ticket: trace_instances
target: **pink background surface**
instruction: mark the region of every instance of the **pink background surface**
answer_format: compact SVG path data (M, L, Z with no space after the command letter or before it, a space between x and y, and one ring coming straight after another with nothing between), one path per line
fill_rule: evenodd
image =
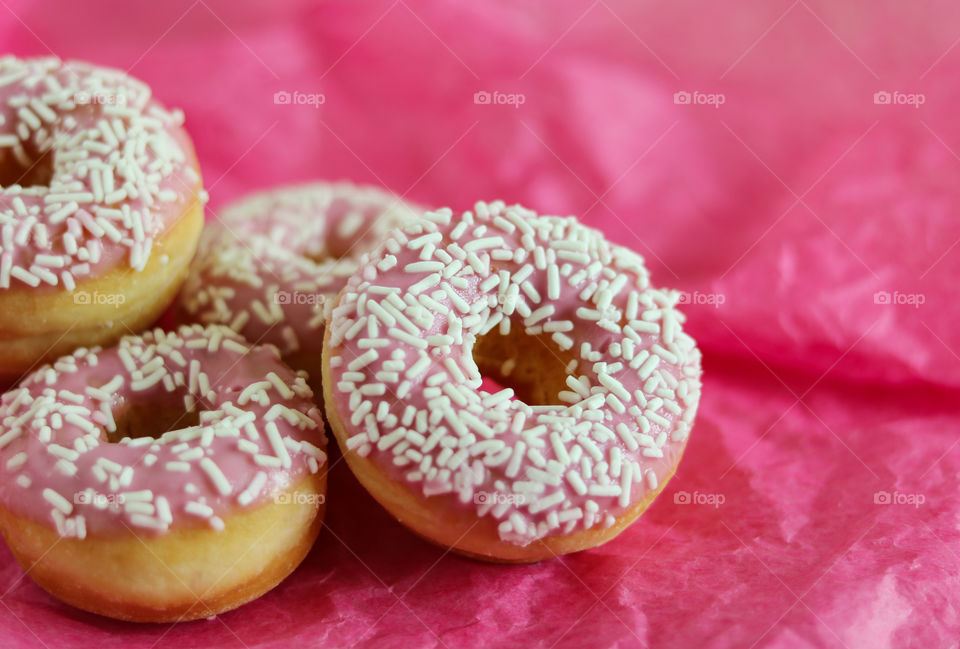
M446 554L408 534L361 491L342 462L333 469L327 525L306 563L273 593L215 620L176 625L133 626L82 613L47 597L0 548L0 643L11 646L286 647L312 645L345 646L956 647L960 636L960 504L957 497L960 354L956 279L960 273L960 120L960 5L948 2L707 2L588 0L523 7L505 0L469 3L395 1L310 3L298 1L51 2L0 1L0 44L17 55L56 54L126 69L151 84L162 102L184 108L212 198L210 212L245 192L283 182L339 177L382 185L421 203L465 208L478 198L518 201L540 211L576 214L647 257L656 283L691 292L688 327L705 352L704 400L685 460L662 496L636 525L603 548L524 568L483 565ZM322 107L273 104L276 91L324 94ZM474 104L479 90L524 94L520 107ZM876 91L923 94L923 106L874 104ZM674 104L677 91L723 94L721 106ZM891 304L876 303L877 291L887 291Z

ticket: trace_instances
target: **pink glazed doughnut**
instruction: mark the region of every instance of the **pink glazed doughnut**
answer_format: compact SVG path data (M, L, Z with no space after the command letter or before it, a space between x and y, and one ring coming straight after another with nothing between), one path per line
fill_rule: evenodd
M206 198L191 140L183 128L183 113L164 109L145 84L115 70L49 58L23 60L8 56L0 58L0 381L9 382L43 361L54 359L80 346L110 345L129 332L147 328L173 300L197 246L203 222L203 204Z
M218 223L208 226L178 302L183 321L224 324L241 333L248 340L275 344L282 352L285 361L319 379L323 332L331 301L363 261L363 256L384 240L386 233L422 211L377 188L341 183L318 182L255 193L223 209ZM319 380L312 385L319 390Z
M73 606L118 619L155 622L205 618L255 599L285 578L307 554L322 524L326 483L325 435L307 382L283 364L273 346L251 347L227 327L197 325L166 334L161 330L124 338L111 350L80 349L33 373L0 400L0 528L16 559L41 587Z
M683 315L674 309L679 294L651 288L642 258L570 218L540 215L495 201L455 218L449 209L436 211L394 233L342 290L326 334L323 380L327 418L354 473L374 497L405 525L431 541L472 557L495 561L528 562L593 547L611 539L642 514L672 476L681 457L698 404L701 386L700 354L693 340L682 331ZM482 389L483 376L514 387L490 391Z

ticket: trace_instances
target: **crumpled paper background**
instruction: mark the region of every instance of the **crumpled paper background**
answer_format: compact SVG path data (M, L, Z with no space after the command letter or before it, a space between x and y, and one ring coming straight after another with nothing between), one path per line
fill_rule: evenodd
M4 646L415 647L821 647L957 647L960 637L960 503L957 498L960 355L956 279L960 271L960 85L960 6L948 3L790 1L716 3L608 0L543 3L340 2L179 0L161 3L93 2L77 3L1 1L1 49L21 55L53 53L128 69L151 84L163 102L184 108L211 195L210 219L229 199L279 182L341 177L382 185L421 203L466 208L479 198L518 201L544 212L573 213L646 256L656 283L687 291L688 329L703 345L706 371L703 403L686 457L666 491L635 526L602 548L531 566L484 565L444 553L406 532L361 491L342 462L333 468L326 528L302 568L265 598L212 621L138 627L85 614L49 598L0 550L0 637ZM275 104L276 92L291 93L291 104ZM480 91L490 93L491 103L474 103Z

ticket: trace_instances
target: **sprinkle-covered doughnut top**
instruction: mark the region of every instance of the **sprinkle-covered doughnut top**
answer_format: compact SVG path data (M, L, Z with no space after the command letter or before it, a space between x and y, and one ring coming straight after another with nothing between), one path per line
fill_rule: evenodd
M317 473L326 463L322 422L305 380L281 363L273 346L251 347L226 327L197 325L166 334L161 330L123 338L117 346L106 350L80 349L37 371L0 399L0 504L12 512L51 525L63 536L83 538L88 534L108 534L128 528L138 532L162 533L174 526L205 524L221 530L230 511L260 503L308 472ZM173 429L159 437L124 437L114 444L108 440L125 434L131 418L172 419ZM194 412L194 421L184 423L179 414Z
M322 345L322 336L317 335L329 314L328 304L359 266L362 256L384 240L386 233L420 211L387 192L371 187L360 187L345 183L313 183L256 193L222 210L218 223L209 225L204 235L181 296L181 308L198 322L224 324L241 333L249 340L271 342L287 354Z
M123 73L78 62L64 62L51 58L21 60L7 55L0 59L0 280L0 290L48 285L72 290L81 278L100 275L121 265L142 271L149 257L153 242L178 220L198 192L202 192L191 143L182 128L183 113L167 110L152 98L149 87Z
M381 251L350 280L332 312L329 363L335 385L335 406L349 435L348 447L369 458L394 479L427 496L450 493L449 505L474 508L478 515L496 517L502 540L518 544L601 525L607 526L672 474L683 448L700 398L700 354L693 340L680 329L685 317L673 308L679 295L651 288L642 258L570 218L540 215L496 201L455 218L449 209L433 212L390 236ZM531 336L530 346L552 345L555 355L571 358L557 405L528 405L515 398L511 388L491 394L481 389L482 376L471 354L477 337L511 332L517 326Z

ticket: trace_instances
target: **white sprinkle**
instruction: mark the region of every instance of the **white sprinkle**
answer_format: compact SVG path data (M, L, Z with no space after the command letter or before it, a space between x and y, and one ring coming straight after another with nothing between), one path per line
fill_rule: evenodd
M15 278L20 280L34 288L40 285L41 281L40 278L19 266L13 266L10 271L10 275Z
M463 245L463 249L469 252L474 252L485 249L501 247L504 245L502 237L497 236L480 238L469 241Z
M522 441L518 441L514 447L513 453L505 473L508 478L516 477L519 471L521 462L524 456L526 448L526 444Z
M654 471L650 470L646 474L646 478L648 487L652 490L656 490L658 486L658 482L657 477Z
M650 355L642 364L637 371L637 374L640 379L647 379L658 365L660 361L660 357L656 355Z
M488 396L483 399L483 404L485 408L495 408L500 404L509 400L514 396L514 390L511 388L506 388Z
M223 473L214 461L208 457L205 457L201 460L200 465L210 479L221 495L229 495L232 490L229 482Z
M9 470L13 470L21 466L27 462L28 456L26 452L20 452L8 459L6 463L6 468Z
M622 490L619 485L607 485L593 484L588 487L588 492L591 496L606 497L616 497L621 496Z
M404 267L404 271L410 273L432 272L441 271L444 267L443 262L437 261L420 261L408 264Z
M567 479L578 495L582 496L587 493L587 487L579 473L575 470L571 469L566 474Z
M418 338L411 334L403 330L395 328L389 328L388 334L399 341L420 349L426 349L428 345L427 341L421 338Z
M45 500L65 515L70 515L73 510L73 505L59 493L49 488L45 488L42 493Z
M551 336L555 343L559 346L561 350L566 350L571 349L574 345L574 341L568 336L563 333L559 332L555 332Z
M193 501L188 501L184 508L187 513L204 518L208 518L212 516L214 512L212 508L207 505Z
M270 455L258 454L254 456L254 461L257 465L272 468L278 468L282 466L282 461L278 457Z
M265 472L259 471L254 477L245 489L238 497L238 503L242 506L250 505L259 495L267 481L267 476Z
M352 371L356 371L365 367L379 358L378 352L374 349L368 349L368 350L356 358L348 364L348 369Z
M613 392L617 397L623 401L629 402L632 399L630 393L626 390L621 382L611 375L606 373L599 373L598 378L599 382Z
M266 424L264 429L275 455L281 460L281 466L288 469L292 464L291 459L282 439L275 422L271 421Z
M618 503L620 507L627 507L630 502L632 483L632 476L633 464L628 462L623 465L621 476L621 491Z
M157 518L167 525L173 522L173 515L170 511L170 503L162 496L157 496L156 500L157 512Z
M540 499L536 501L529 506L529 510L532 515L548 509L565 501L565 494L561 489L548 496Z
M425 290L433 287L440 283L442 279L441 273L432 273L409 287L408 292L412 295L416 295Z

